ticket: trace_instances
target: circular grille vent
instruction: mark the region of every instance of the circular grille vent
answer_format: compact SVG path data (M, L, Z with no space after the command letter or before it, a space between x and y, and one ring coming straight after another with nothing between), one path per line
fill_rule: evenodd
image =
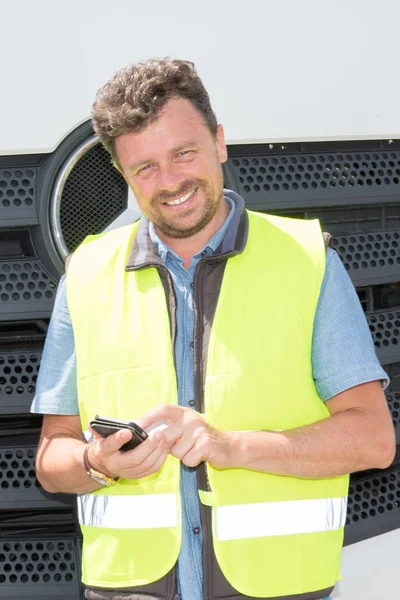
M22 206L28 207L33 205L34 200L35 172L33 169L13 169L0 169L0 208L18 208Z
M0 542L0 584L20 584L73 582L77 580L75 550L73 542L68 540L55 540L49 541L43 540L30 542L24 541L6 541Z
M390 511L397 510L400 506L400 472L396 471L350 485L349 491L347 515L346 524L356 523L362 520L375 517Z
M400 184L400 152L383 153L344 153L266 156L254 157L236 157L232 159L231 163L245 192L276 192L292 190L322 189L339 187L357 187L379 185Z
M111 162L110 156L98 141L96 137L92 136L70 155L64 164L56 183L55 189L52 195L52 206L51 210L54 239L61 256L74 251L87 235L100 233L127 208L127 186L123 178L114 167Z

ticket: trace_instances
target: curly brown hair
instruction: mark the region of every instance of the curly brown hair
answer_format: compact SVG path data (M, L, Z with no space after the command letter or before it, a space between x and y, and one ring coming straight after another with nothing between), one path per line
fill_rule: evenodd
M217 119L211 107L209 96L202 83L196 71L192 62L175 59L158 59L152 58L147 61L128 66L120 70L98 91L92 107L92 124L95 132L104 146L111 155L114 162L118 164L114 142L115 138L125 133L139 132L156 119L167 102L173 98L187 98L202 115L206 124L215 137L217 130Z

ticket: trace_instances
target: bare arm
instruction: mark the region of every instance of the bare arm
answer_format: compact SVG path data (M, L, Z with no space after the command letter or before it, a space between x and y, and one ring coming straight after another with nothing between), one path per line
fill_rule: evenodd
M45 415L44 417L41 435L36 458L36 474L43 488L50 492L86 493L98 489L102 486L88 476L84 468L83 455L86 444L83 440L80 420L79 416Z
M97 490L102 486L89 477L84 468L83 456L86 444L83 440L80 420L79 416L45 415L36 460L36 470L37 476L43 488L50 492L79 493L87 493ZM157 471L163 464L168 454L168 450L162 437L158 431L151 432L148 439L138 447L125 453L119 451L120 447L133 436L128 430L122 430L105 439L100 436L95 439L90 449L89 458L91 464L95 469L112 477L122 477L128 479L138 479L149 475Z
M168 419L173 423L163 432L172 454L188 466L196 466L203 460L218 468L244 468L269 473L308 478L330 477L371 468L384 468L391 464L395 450L395 435L385 396L379 382L375 381L357 386L345 391L326 402L331 416L319 422L300 428L283 432L264 431L260 432L233 432L217 430L206 422L202 416L187 408L166 405L154 409L141 418L144 428L161 419Z
M395 450L395 435L386 399L379 382L375 381L354 387L339 394L326 402L331 417L314 424L285 432L262 432L251 434L239 434L237 438L237 450L233 450L232 455L235 466L278 474L314 478L335 476L372 468L386 468L393 461Z

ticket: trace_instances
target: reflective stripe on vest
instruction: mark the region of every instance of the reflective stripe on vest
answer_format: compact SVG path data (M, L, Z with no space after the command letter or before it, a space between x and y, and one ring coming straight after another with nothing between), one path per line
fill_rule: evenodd
M89 494L77 496L79 524L86 526L115 529L137 529L177 527L177 499L175 494L151 494L136 496L104 496Z
M229 540L309 533L336 530L344 526L346 519L347 497L340 498L325 498L284 502L272 502L236 505L216 507L215 521L215 533L218 540Z

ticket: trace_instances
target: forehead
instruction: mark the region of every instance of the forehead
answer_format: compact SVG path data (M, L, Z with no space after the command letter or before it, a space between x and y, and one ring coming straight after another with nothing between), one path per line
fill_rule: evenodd
M116 138L115 146L120 162L126 162L129 156L129 163L145 160L158 153L168 151L186 144L197 144L208 143L214 139L205 121L203 115L193 106L189 100L181 98L176 98L168 101L156 120L147 125L142 131L135 133L126 133Z

